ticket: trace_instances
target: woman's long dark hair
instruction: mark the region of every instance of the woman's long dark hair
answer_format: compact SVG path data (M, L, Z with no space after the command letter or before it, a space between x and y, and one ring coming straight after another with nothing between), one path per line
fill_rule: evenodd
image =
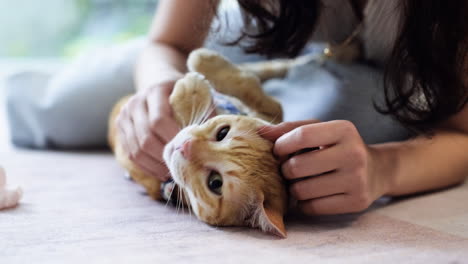
M381 113L390 114L406 126L418 132L429 132L437 125L462 109L468 101L468 62L468 0L401 0L400 6L402 15L399 25L399 33L390 57L386 63L384 79L385 106L375 106ZM294 57L302 50L314 32L314 28L322 7L320 0L238 0L243 12L246 28L234 43L244 43L244 50L249 53L258 53L270 56L283 56ZM356 12L356 1L350 0L353 7ZM246 45L244 40L248 40Z

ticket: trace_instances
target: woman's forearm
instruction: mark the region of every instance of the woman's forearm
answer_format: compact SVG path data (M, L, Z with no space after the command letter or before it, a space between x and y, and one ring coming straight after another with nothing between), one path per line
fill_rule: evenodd
M439 130L430 138L421 136L407 141L372 145L370 148L374 153L374 165L373 173L383 181L386 195L394 196L403 195L432 190L447 187L462 182L468 175L468 134L458 131L452 130Z
M186 70L185 62L189 53L193 50L202 46L207 35L218 4L217 0L213 1L199 0L160 0L148 37L149 42L141 54L137 63L135 75L137 90L144 90L159 85L173 87L170 84L181 78Z
M186 58L186 54L168 45L160 43L154 43L152 42L145 47L140 56L135 69L135 73L136 89L139 91L145 90L154 86L166 83L174 82L183 76L183 74L186 70L185 64Z

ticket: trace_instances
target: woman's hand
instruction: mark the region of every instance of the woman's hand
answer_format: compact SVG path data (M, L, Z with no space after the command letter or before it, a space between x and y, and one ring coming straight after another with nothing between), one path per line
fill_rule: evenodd
M162 154L165 144L173 138L179 129L178 125L172 117L171 108L168 99L173 87L174 82L168 82L140 91L133 95L122 109L117 119L120 135L124 150L129 154L129 158L139 167L148 174L154 176L163 181L167 180L170 176L167 168L163 161Z
M335 214L357 212L364 210L374 201L386 192L387 185L374 168L374 151L363 142L355 126L350 121L333 121L327 122L305 121L287 122L274 126L263 127L261 131L265 138L275 141L274 153L282 162L282 171L285 178L291 181L289 192L298 202L299 207L304 213L313 215L320 214ZM302 150L312 148L321 148L306 152Z

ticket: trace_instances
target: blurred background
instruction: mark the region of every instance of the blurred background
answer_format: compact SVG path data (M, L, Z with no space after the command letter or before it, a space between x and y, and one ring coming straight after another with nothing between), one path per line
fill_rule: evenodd
M0 152L10 148L10 132L8 128L15 131L21 130L28 131L32 129L28 126L13 128L12 123L7 122L6 105L17 106L22 110L15 110L11 113L24 113L10 115L16 123L21 122L23 115L32 120L39 122L41 110L41 98L53 98L54 92L50 95L48 86L56 76L61 79L59 72L81 55L105 47L111 47L137 37L146 34L159 0L0 0ZM63 85L55 94L68 89L73 93L73 87L69 87L75 80L71 81ZM54 105L65 100L67 96L63 98L48 107L51 111L55 109L62 110ZM78 89L86 90L86 86ZM12 78L15 82L11 83Z
M75 138L83 137L88 145L105 143L105 135L108 113L118 99L134 91L133 69L137 57L145 42L144 37L149 28L159 1L155 0L0 0L0 140L10 138L17 146L38 147L58 146L60 142L79 147L81 143L72 143L68 137ZM237 35L222 26L228 15L230 25L237 34L241 23L236 0L222 0L218 11L222 14L213 26L214 30L205 45L221 52L243 60L240 49L227 48L223 50L217 39L225 40ZM76 123L78 127L64 124L71 119L89 123ZM96 130L81 131L80 128L92 128ZM59 134L68 139L56 139ZM11 134L6 131L5 127L10 127ZM83 108L82 103L91 106Z
M0 0L0 58L58 58L66 60L72 58L85 51L111 44L119 43L144 34L147 30L159 0L36 0Z

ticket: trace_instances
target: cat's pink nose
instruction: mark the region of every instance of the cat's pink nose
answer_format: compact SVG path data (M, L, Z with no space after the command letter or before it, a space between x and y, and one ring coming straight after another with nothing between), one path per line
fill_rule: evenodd
M184 158L188 160L190 159L191 151L191 144L192 144L191 140L187 140L177 149L180 149L181 153Z

